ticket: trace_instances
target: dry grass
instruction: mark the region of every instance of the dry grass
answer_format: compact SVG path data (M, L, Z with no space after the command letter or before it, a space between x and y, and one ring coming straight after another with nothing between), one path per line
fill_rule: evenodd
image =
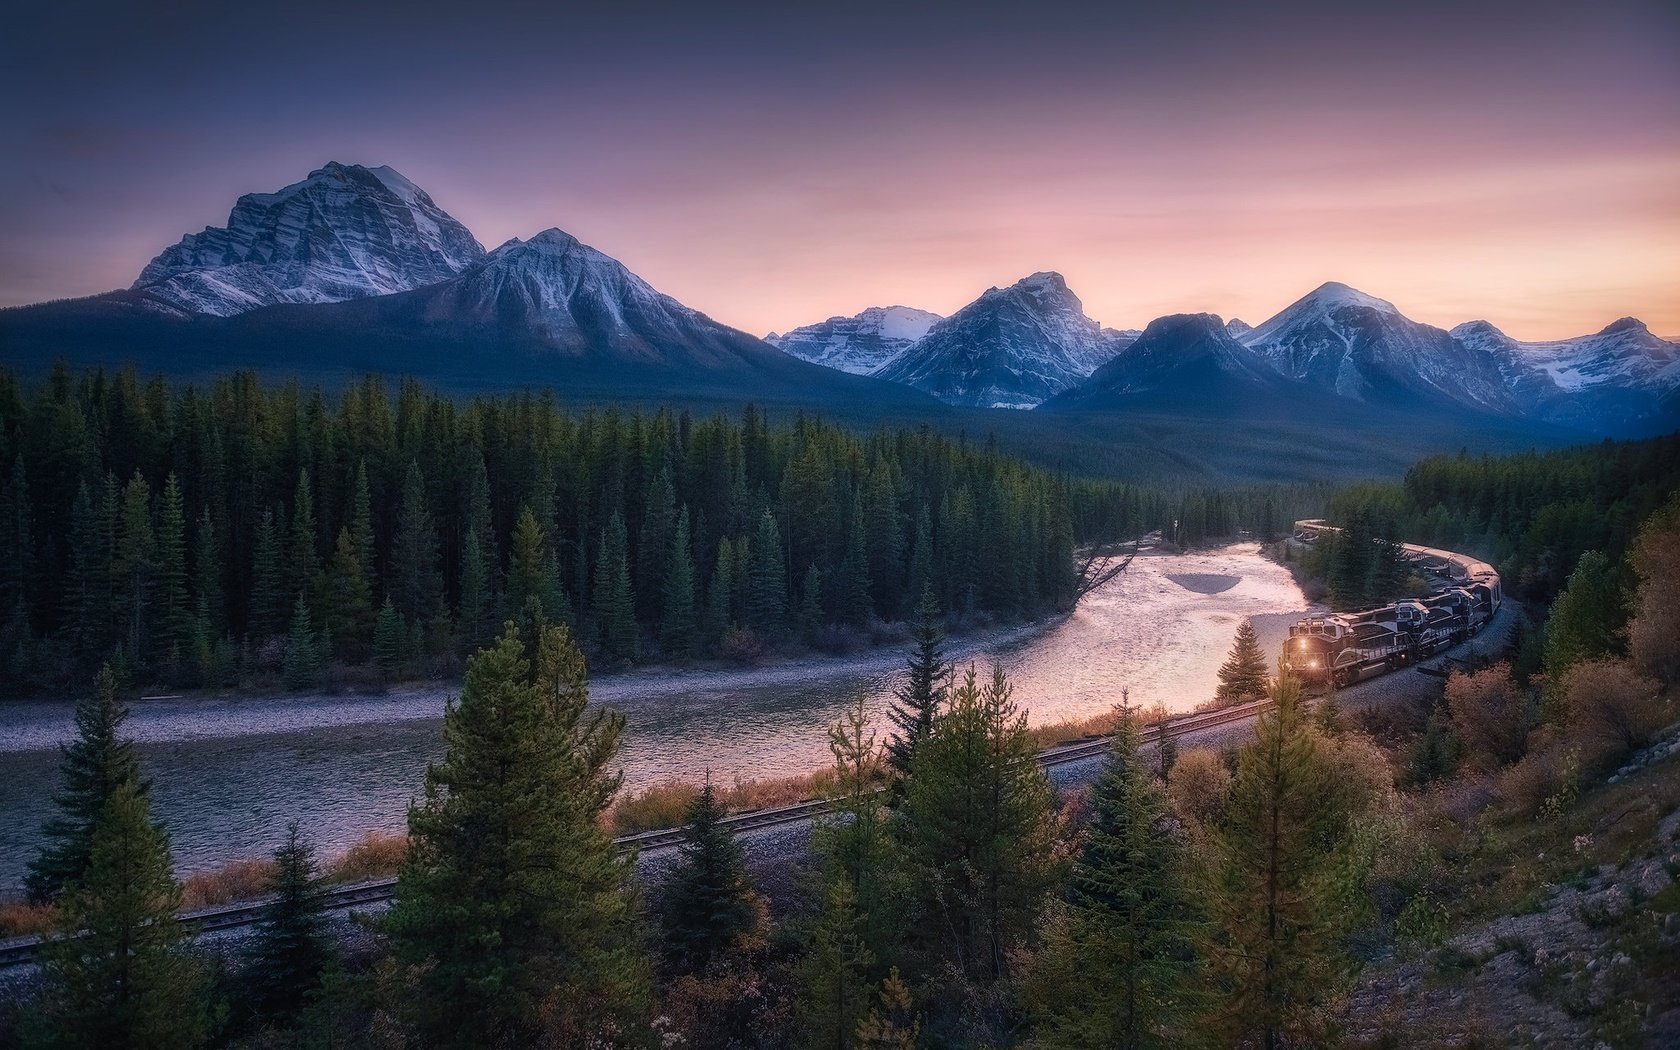
M1111 734L1118 724L1120 715L1117 708L1085 718L1029 727L1028 733L1035 746L1041 750L1061 744ZM1134 717L1138 718L1140 728L1151 726L1168 717L1164 712L1154 711L1143 712L1134 710Z
M699 786L691 783L668 780L651 786L637 793L620 796L608 813L609 826L614 834L622 835L681 826L699 791ZM812 773L787 777L738 781L730 787L713 787L716 797L723 810L734 812L793 804L808 799L822 797L832 791L835 777L832 769L825 768Z
M408 840L406 833L369 831L343 853L328 861L322 868L322 876L327 882L352 883L396 875L406 853Z
M189 875L182 883L182 908L191 910L258 898L268 892L275 872L274 862L268 858L253 858L228 862L214 869Z
M57 917L56 907L51 904L36 904L18 900L0 902L0 938L37 935L43 935L52 929Z

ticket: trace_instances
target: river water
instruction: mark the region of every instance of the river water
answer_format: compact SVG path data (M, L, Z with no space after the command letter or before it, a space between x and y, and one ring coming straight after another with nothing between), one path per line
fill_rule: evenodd
M137 702L128 725L151 783L156 815L169 826L177 868L184 873L272 849L289 819L297 818L326 854L338 851L371 829L398 830L428 762L438 757L440 716L452 689L418 687L375 697L309 696L199 698ZM1209 698L1238 623L1251 617L1268 653L1277 653L1290 623L1310 607L1285 570L1263 558L1252 543L1176 556L1145 553L1124 573L1084 598L1073 615L1046 628L1004 631L951 643L950 653L964 666L973 661L983 675L995 660L1009 672L1017 701L1039 725L1106 711L1128 688L1132 704L1185 710ZM903 652L873 653L736 671L638 671L594 682L592 698L624 712L627 728L623 756L627 789L669 778L740 780L804 772L828 763L826 730L860 694L877 721L902 675ZM40 701L0 706L0 890L16 889L39 840L57 778L57 745L72 734L69 701Z

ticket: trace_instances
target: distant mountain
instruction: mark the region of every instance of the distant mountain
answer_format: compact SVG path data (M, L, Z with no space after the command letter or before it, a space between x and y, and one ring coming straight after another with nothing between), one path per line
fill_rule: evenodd
M209 227L164 250L144 268L131 290L150 300L187 313L228 316L279 303L327 303L399 292L447 279L483 257L484 249L466 228L439 207L422 190L390 167L369 168L332 162L311 173L308 178L273 193L248 194L237 199L225 227Z
M1510 337L1487 321L1472 321L1453 328L1450 335L1464 347L1492 357L1526 416L1598 432L1646 431L1653 427L1680 428L1680 344L1654 336L1641 321L1624 317L1592 335L1556 341L1524 342Z
M1355 401L1399 407L1456 408L1502 415L1516 415L1519 407L1496 362L1488 355L1466 347L1444 330L1406 319L1392 304L1333 281L1323 285L1240 337L1242 343L1279 373Z
M1226 418L1268 411L1299 409L1303 404L1326 400L1314 387L1284 376L1232 336L1227 325L1215 314L1179 314L1155 319L1138 337L1083 382L1043 403L1040 411L1132 408L1216 414Z
M1225 328L1228 334L1234 338L1240 340L1253 331L1252 327L1240 319L1233 317L1225 323Z
M884 366L926 335L931 327L942 319L938 314L903 306L869 308L854 316L836 316L815 324L799 327L783 335L770 332L765 341L792 355L813 363L859 375L867 374Z
M1061 274L1041 271L1003 289L991 288L969 305L931 327L926 336L872 374L917 388L952 404L981 407L1029 408L1075 385L1137 337L1137 333L1104 329L1084 314L1081 302L1068 288Z

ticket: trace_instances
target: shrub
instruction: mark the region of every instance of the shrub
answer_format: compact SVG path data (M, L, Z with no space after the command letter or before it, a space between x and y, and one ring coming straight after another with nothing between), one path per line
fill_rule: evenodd
M746 628L737 628L726 632L720 643L720 655L727 660L746 665L756 664L762 660L765 654L765 646L763 641L753 630Z
M1632 564L1640 579L1633 606L1633 618L1629 625L1630 650L1636 666L1670 686L1680 684L1680 496L1668 509L1653 517L1642 532L1631 554Z
M32 903L25 900L0 901L0 937L37 936L45 934L52 930L57 919L57 907L50 903Z
M1672 706L1662 697L1657 681L1639 672L1628 660L1603 659L1577 664L1566 674L1562 689L1569 732L1582 749L1589 765L1599 766L1616 763L1649 742L1675 716Z
M1187 823L1195 825L1205 825L1216 817L1222 808L1230 787L1232 776L1220 755L1216 751L1196 748L1179 753L1168 778L1167 793L1174 814Z
M189 875L182 883L182 907L188 910L260 898L268 893L275 873L275 866L272 859L264 857L230 861L210 870Z
M1447 681L1445 693L1454 728L1471 761L1491 770L1516 761L1525 753L1530 721L1527 699L1511 678L1509 665L1502 663L1472 674L1455 673Z
M369 831L343 853L323 865L323 878L332 882L353 883L394 875L400 867L407 849L407 835L401 832Z

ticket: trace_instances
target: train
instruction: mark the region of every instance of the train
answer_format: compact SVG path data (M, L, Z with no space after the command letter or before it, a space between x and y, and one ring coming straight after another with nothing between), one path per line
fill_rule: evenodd
M1431 584L1430 593L1365 610L1302 618L1290 627L1280 665L1308 685L1343 687L1414 664L1471 638L1486 627L1503 606L1503 594L1499 574L1490 564L1456 552L1400 543L1402 554ZM1296 521L1293 535L1298 542L1311 545L1322 535L1340 530L1318 518Z

